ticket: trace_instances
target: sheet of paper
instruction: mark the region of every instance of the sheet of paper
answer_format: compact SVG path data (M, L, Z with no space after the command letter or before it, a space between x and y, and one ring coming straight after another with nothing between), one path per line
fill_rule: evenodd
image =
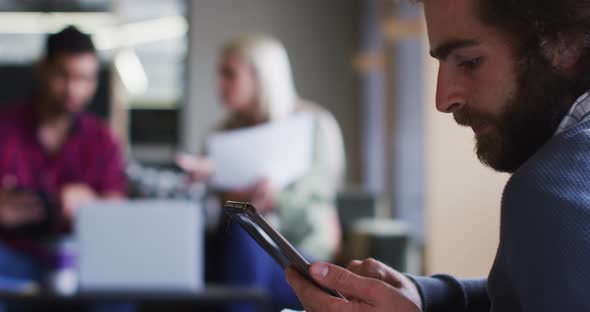
M222 189L236 190L252 186L262 178L268 178L274 187L281 189L301 176L310 168L313 155L313 135L314 129L313 114L306 112L301 112L279 122L273 122L249 128L214 133L208 137L207 142L208 155L215 165L216 170L212 177L211 182L214 187Z

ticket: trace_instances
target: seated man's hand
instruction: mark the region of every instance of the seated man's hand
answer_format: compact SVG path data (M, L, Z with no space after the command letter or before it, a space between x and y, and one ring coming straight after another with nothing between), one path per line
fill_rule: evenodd
M87 185L83 184L68 184L62 188L60 196L61 204L63 209L64 215L67 220L73 220L77 210L79 208L85 204L94 201L98 199L98 196L94 190Z
M361 276L337 266L325 263L315 263L310 266L310 274L317 283L327 288L333 289L343 294L348 300L339 299L324 292L303 277L292 268L287 269L287 280L308 312L334 312L365 311L372 312L389 311L404 312L417 312L422 311L412 300L408 298L397 288L381 280Z
M45 217L45 213L42 202L38 196L32 192L22 191L0 191L0 224L6 228L15 228L24 225L42 221Z
M354 260L347 267L347 269L356 274L362 276L381 280L395 287L403 294L421 308L422 308L421 298L418 290L415 284L407 276L376 260L371 258L362 261Z

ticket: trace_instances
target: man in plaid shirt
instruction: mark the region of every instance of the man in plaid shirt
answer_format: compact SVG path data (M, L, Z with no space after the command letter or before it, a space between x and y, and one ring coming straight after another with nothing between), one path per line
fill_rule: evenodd
M57 234L69 231L75 211L86 202L101 198L123 198L126 192L123 157L118 143L111 133L107 125L84 110L96 91L99 62L94 46L89 36L70 26L60 32L49 36L46 43L46 52L40 64L41 91L32 98L8 106L0 112L0 277L39 281L42 277L43 271L41 240L52 234Z

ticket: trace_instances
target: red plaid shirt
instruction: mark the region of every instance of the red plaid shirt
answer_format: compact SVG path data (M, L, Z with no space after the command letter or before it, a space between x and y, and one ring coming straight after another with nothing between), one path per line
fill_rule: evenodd
M124 163L119 144L111 133L107 125L88 113L79 114L76 119L70 134L59 152L54 155L47 154L40 144L37 138L37 119L33 101L17 104L0 111L0 181L6 177L16 178L18 188L46 194L57 210L60 191L65 185L73 183L81 183L87 185L98 193L113 192L126 193L126 181L124 173ZM57 211L57 215L61 215L61 211Z

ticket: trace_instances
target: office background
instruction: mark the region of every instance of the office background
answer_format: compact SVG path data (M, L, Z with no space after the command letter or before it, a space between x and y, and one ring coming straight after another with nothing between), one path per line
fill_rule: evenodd
M436 73L436 64L429 58L420 8L388 0L298 0L193 0L156 1L125 0L31 1L1 0L0 5L0 100L17 98L16 89L25 94L34 87L32 64L40 57L44 35L72 22L94 34L102 62L101 87L93 110L108 119L127 146L130 157L145 164L168 167L178 150L198 152L207 132L222 115L215 87L216 56L221 42L244 33L269 33L281 39L289 52L299 93L325 107L335 115L344 134L347 160L347 183L343 192L368 194L376 198L377 215L381 218L391 217L409 222L413 245L412 270L426 273L447 272L462 276L484 275L490 269L498 238L499 208L501 189L507 178L481 166L474 155L472 133L453 124L451 117L436 112L433 104ZM111 41L114 32L126 34Z

